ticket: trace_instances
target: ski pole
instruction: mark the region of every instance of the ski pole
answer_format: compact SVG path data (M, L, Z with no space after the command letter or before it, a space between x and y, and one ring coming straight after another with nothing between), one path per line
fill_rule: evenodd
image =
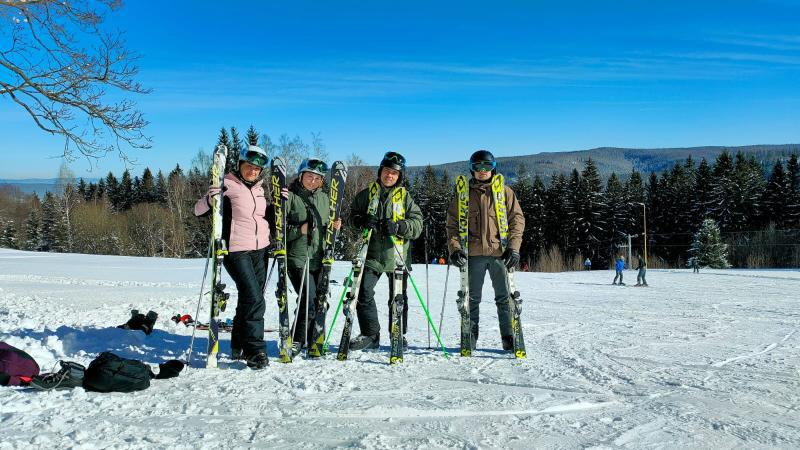
M308 350L308 339L309 309L310 297L309 299L310 285L310 265L308 251L306 254L306 274L305 297L305 303L304 332L303 337L301 342L305 343L306 351Z
M444 292L442 303L441 314L440 313L439 329L441 333L443 322L443 318L446 300L448 283L450 267L450 262L448 261L446 273Z
M406 267L405 260L395 244L395 237L389 236L397 255L402 263L414 290L426 316L428 323L432 328L445 357L449 359L449 354L443 344L439 333L433 324L429 312L412 276Z
M426 289L426 302L428 302L430 297L429 288L429 277L428 244L428 233L427 224L424 227L425 236L424 241L425 267ZM430 326L428 326L427 341L427 348L430 349ZM429 307L429 303L427 306Z
M344 282L343 291L334 314L333 319L329 328L325 341L323 345L323 352L327 352L329 345L329 341L335 324L339 313L343 304L343 300L347 292L348 287L350 282L352 282L353 269L352 268Z
M213 235L211 241L210 239L208 252L207 254L205 267L202 279L195 317L198 317L202 301L203 293L207 276L209 264L211 260L213 245ZM193 350L193 340L194 342L196 328L193 328L192 335L190 341L189 350L186 362L189 365L191 365L191 357Z
M304 266L302 273L300 285L296 292L297 296L296 306L294 312L293 311L294 316L293 323L291 329L291 335L293 340L296 329L302 298L302 294L305 286L307 282L306 276L306 272L307 266Z

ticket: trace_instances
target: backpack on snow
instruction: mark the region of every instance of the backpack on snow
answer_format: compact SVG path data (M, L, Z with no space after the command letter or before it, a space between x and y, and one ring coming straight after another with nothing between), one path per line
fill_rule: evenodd
M7 385L16 386L24 384L32 378L39 375L40 369L35 360L26 352L10 345L4 342L0 342L0 385Z
M88 390L102 392L131 392L147 389L150 385L150 381L154 376L149 366L142 362L137 360L122 358L110 352L103 352L94 360L90 363L84 374L83 387Z

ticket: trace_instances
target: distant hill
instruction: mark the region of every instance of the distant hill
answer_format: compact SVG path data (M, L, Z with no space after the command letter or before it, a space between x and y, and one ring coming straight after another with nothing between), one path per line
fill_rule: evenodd
M614 172L624 180L634 168L646 176L651 172L659 173L672 168L675 162L681 162L691 155L697 165L703 157L711 164L721 152L726 150L734 156L738 151L746 155L753 155L768 170L777 159L785 159L793 153L800 155L800 144L784 144L782 145L758 145L731 147L713 146L678 148L645 149L602 147L588 150L559 152L546 152L529 155L498 158L498 169L509 178L516 178L519 165L524 165L529 173L540 176L546 183L553 172L570 173L574 167L581 171L587 158L592 158L604 178ZM467 172L467 160L431 166L439 173L445 171L452 176ZM426 166L409 166L409 174L413 177L425 170Z

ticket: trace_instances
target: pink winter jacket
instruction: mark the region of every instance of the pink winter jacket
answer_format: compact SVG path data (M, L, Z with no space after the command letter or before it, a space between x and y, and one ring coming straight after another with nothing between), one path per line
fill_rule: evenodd
M223 218L223 236L227 241L228 249L232 252L262 249L269 244L269 227L265 217L267 202L261 180L250 189L236 175L229 173L224 177ZM210 191L197 201L194 207L194 213L197 217L210 213Z

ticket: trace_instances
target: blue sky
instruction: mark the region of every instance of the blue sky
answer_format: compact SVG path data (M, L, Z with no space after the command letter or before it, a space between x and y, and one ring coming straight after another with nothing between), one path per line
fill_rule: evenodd
M311 131L320 133L332 160L355 153L374 165L389 148L405 154L412 165L463 160L477 148L490 148L498 157L603 146L646 147L799 143L800 134L800 1L568 1L450 2L326 1L262 2L174 1L153 3L129 0L108 25L125 30L129 48L142 54L140 81L154 92L136 99L151 123L146 132L153 137L153 149L130 153L141 165L131 169L138 174L145 167L168 170L178 163L185 167L200 148L210 152L221 127L237 126L242 133L250 124L275 138L285 133L309 140ZM38 132L17 106L0 97L0 132L4 157L0 178L55 177L63 141ZM124 168L115 155L108 155L88 174L89 162L79 159L71 164L78 176L98 176Z

